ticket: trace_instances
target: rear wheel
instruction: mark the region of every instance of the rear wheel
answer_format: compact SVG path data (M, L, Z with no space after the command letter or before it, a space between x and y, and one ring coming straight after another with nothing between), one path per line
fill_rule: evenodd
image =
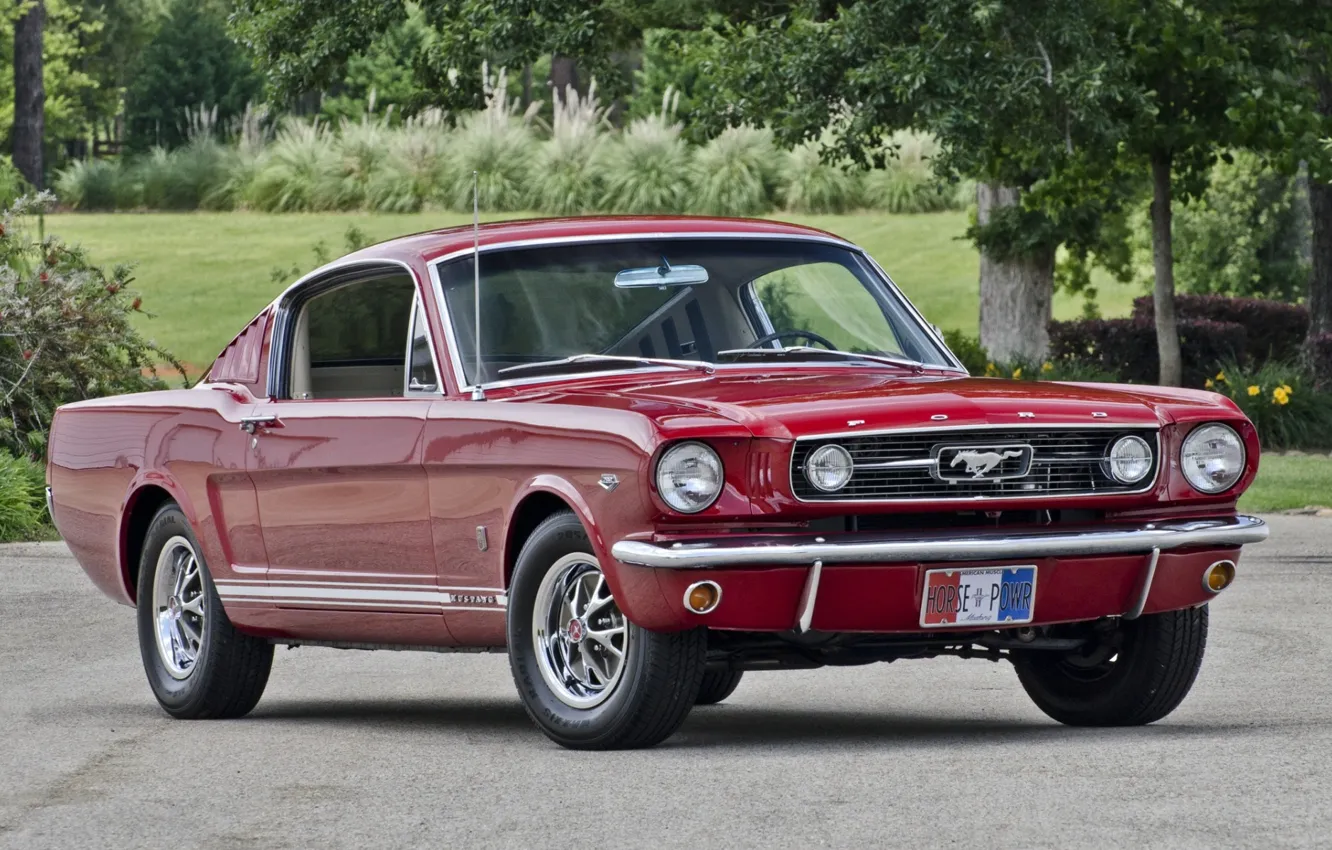
M667 738L679 728L694 703L706 664L706 632L702 629L667 634L647 631L627 621L616 603L580 522L572 513L564 512L551 516L534 530L522 549L515 568L507 608L507 635L511 670L528 714L548 737L567 748L598 750L649 747Z
M268 681L274 650L268 642L236 632L224 612L196 539L184 514L174 503L168 503L156 514L147 531L141 557L137 594L137 618L141 655L150 686L162 709L179 719L234 718L247 714L258 702Z
M726 667L709 667L704 674L698 695L695 700L695 705L710 705L722 702L730 696L738 686L743 676L743 671L733 670Z
M1074 726L1124 726L1150 724L1168 715L1182 702L1194 683L1204 655L1208 623L1208 608L1202 607L1152 615L1091 629L1093 636L1081 650L1069 653L1031 650L1012 653L1020 683L1039 708L1055 720Z

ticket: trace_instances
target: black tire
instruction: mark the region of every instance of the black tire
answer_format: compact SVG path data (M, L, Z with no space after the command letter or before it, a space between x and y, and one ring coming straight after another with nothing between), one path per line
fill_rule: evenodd
M733 670L725 667L707 668L704 674L698 695L695 700L695 705L712 705L722 702L730 696L738 686L743 676L743 671Z
M545 519L532 533L519 554L511 583L507 609L507 640L511 670L526 711L541 731L558 744L571 749L602 750L650 747L666 739L680 727L693 705L706 666L706 631L702 628L673 633L652 632L627 622L621 673L607 687L600 703L585 709L568 704L557 695L543 673L534 640L534 613L542 583L562 559L581 553L589 555L583 562L597 567L585 529L572 513L562 512Z
M1144 616L1134 621L1123 621L1105 645L1118 656L1104 662L1046 651L1029 650L1012 656L1022 686L1040 709L1055 720L1068 725L1100 727L1145 725L1166 717L1183 701L1194 683L1203 659L1208 627L1208 608L1204 607Z
M146 532L140 564L137 592L137 619L141 654L150 687L162 708L177 719L217 719L242 717L252 710L261 698L270 674L274 647L266 641L240 633L232 626L221 604L197 540L183 512L173 503L167 503L157 513ZM199 580L194 593L180 593L202 612L202 620L182 612L201 636L195 658L181 676L172 675L159 645L154 591L160 557L169 543L173 552L182 552L180 539L187 541L197 561Z

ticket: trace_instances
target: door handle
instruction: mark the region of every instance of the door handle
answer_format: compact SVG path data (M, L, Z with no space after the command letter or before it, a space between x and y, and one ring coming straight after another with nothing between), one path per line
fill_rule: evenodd
M254 435L259 428L274 428L281 427L281 423L277 416L273 415L260 415L256 416L242 417L239 422L239 428L248 434Z
M408 390L414 392L435 392L437 389L437 383L423 383L413 376L409 379Z

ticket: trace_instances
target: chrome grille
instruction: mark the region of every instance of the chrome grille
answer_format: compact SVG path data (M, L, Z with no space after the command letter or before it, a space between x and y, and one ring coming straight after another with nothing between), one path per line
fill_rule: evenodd
M1049 495L1113 495L1148 491L1156 479L1160 460L1156 428L1063 429L964 428L803 439L796 442L790 471L793 493L804 501L866 501L1042 497ZM839 444L851 454L855 470L847 486L834 493L824 493L811 486L804 473L804 462L811 452L826 444ZM1153 467L1143 482L1127 485L1111 479L1103 462L1113 442L1126 434L1142 437L1153 449ZM961 468L949 465L941 478L938 457L957 459L955 449L983 452L1016 446L1031 446L1030 468L1020 475L1025 458L1011 457L1000 459L984 478L961 477Z

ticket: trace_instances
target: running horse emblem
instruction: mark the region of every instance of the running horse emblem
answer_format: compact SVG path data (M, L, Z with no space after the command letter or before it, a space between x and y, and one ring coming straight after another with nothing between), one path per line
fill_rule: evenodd
M957 453L949 465L954 468L960 463L965 463L965 471L977 480L982 478L1006 459L1021 457L1023 453L1019 450L1009 450L1004 452L994 451L981 452L977 451L962 451Z

